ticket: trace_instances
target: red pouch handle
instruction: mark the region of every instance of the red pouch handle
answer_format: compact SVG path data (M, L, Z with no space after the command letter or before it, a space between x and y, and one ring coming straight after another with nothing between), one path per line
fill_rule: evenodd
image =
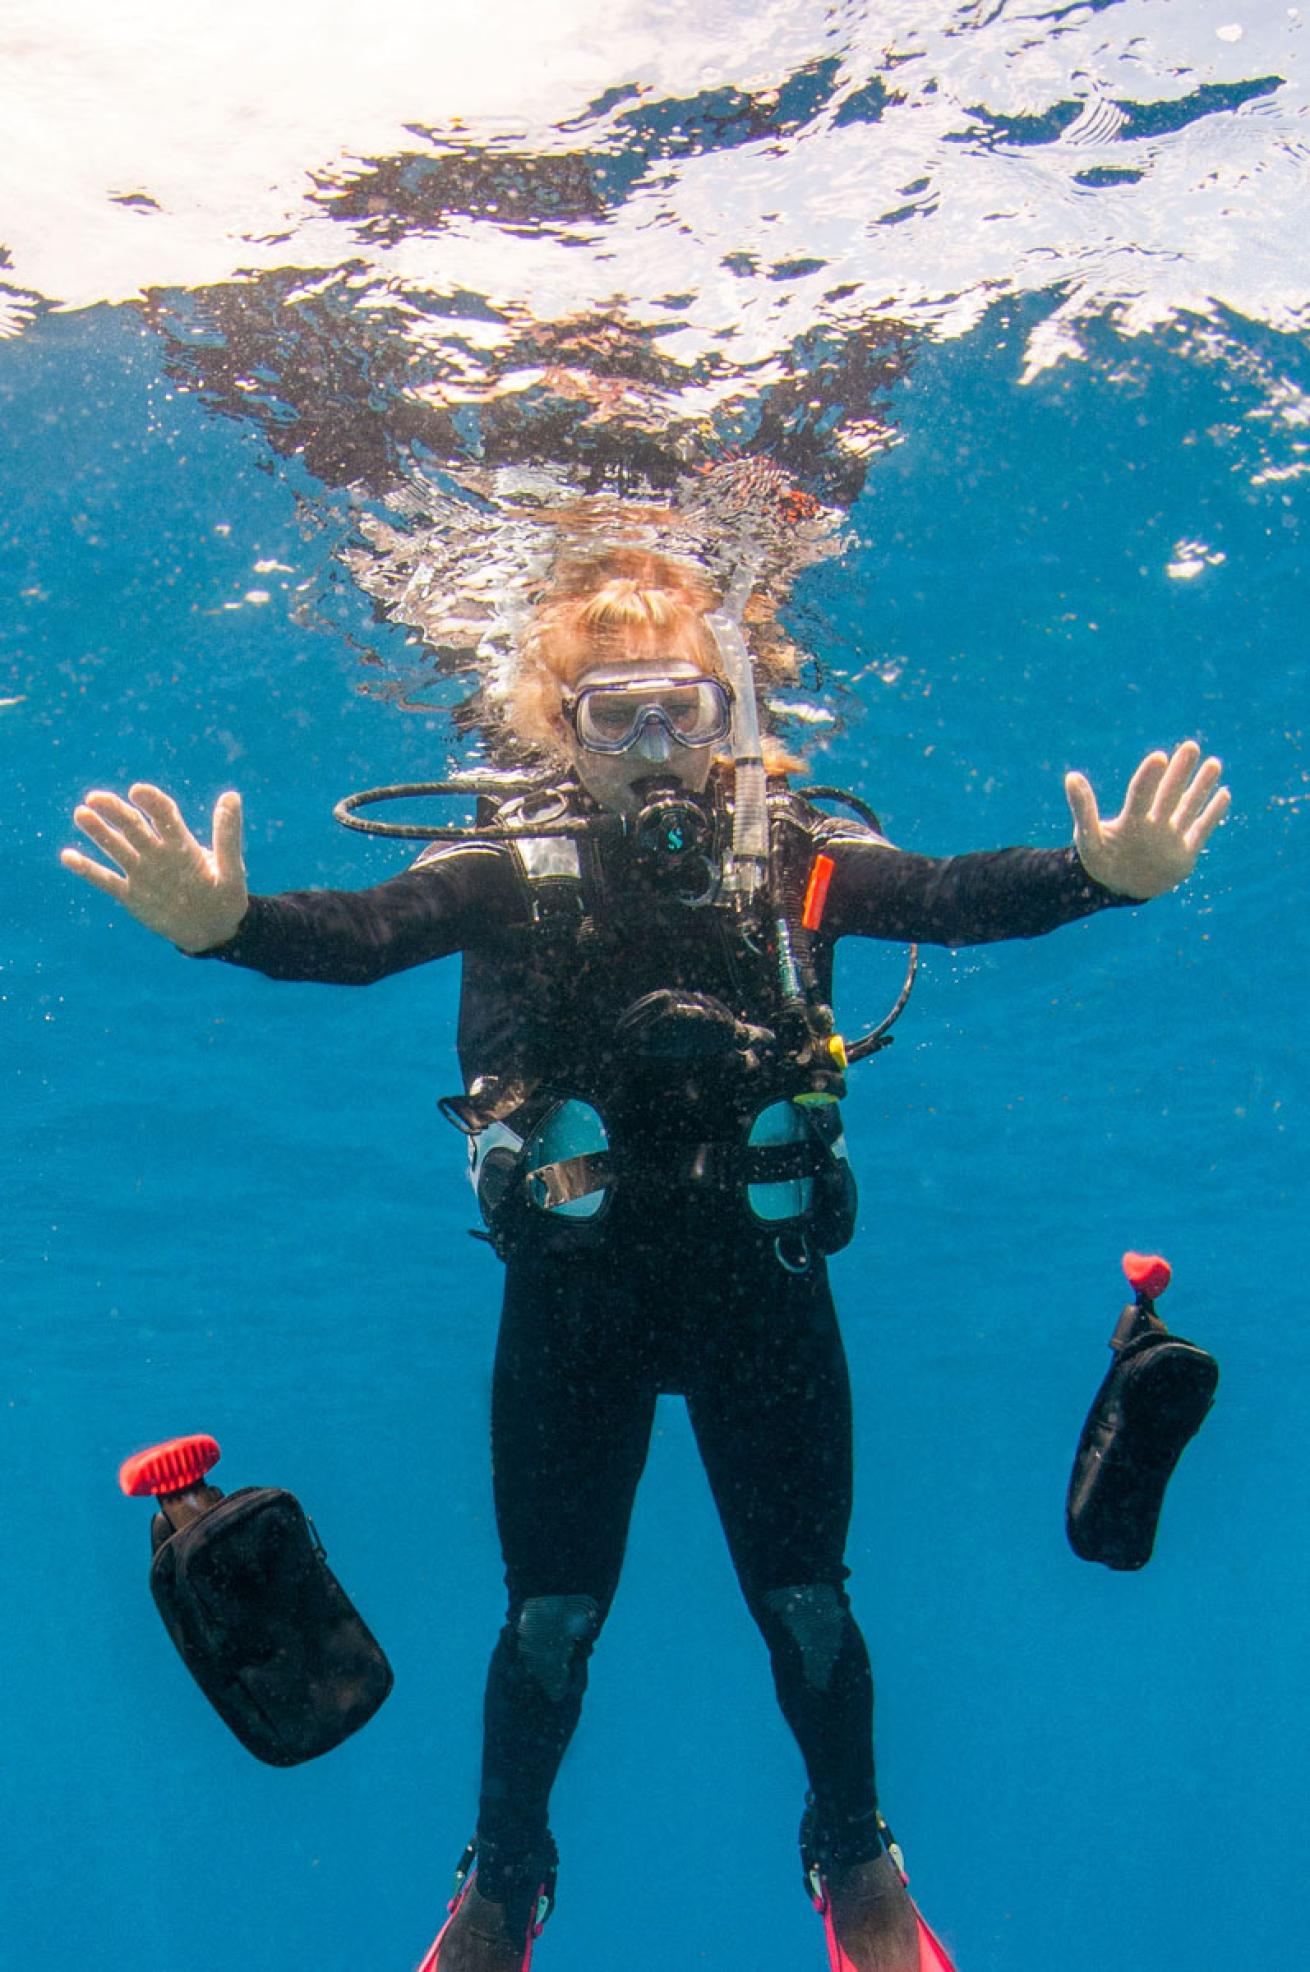
M119 1468L119 1482L122 1492L129 1497L156 1496L185 1490L201 1481L221 1455L217 1440L206 1434L192 1434L159 1443L129 1457Z

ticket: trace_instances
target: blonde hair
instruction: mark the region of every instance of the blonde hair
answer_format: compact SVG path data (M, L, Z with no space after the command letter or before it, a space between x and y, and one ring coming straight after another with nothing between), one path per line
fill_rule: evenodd
M522 644L516 673L506 693L506 719L518 739L535 750L557 754L563 749L563 693L591 668L653 659L686 659L706 674L726 682L717 643L705 617L721 599L696 567L646 549L619 548L564 563L537 609ZM775 741L765 740L765 763L773 773L803 772L803 765Z

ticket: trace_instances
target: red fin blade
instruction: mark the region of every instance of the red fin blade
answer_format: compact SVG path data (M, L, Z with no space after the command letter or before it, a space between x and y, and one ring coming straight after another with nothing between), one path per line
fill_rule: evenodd
M919 1951L918 1972L956 1972L944 1948L929 1928L918 1909L914 1906L919 1932ZM821 1900L816 1900L816 1907L823 1918L829 1957L829 1972L860 1972L843 1948L837 1936L830 1905L825 1893ZM429 1972L429 1968L423 1967L419 1972Z
M954 1972L954 1968L944 1949L916 1909L919 1925L919 1972Z

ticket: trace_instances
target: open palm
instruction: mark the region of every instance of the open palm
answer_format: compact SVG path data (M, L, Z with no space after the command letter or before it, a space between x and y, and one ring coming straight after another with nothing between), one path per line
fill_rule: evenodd
M129 789L129 800L104 790L92 790L74 812L75 825L116 868L72 848L60 853L63 865L124 906L135 918L186 951L198 953L233 937L247 908L248 896L242 850L242 811L240 795L230 791L220 796L213 813L212 847L207 848L191 833L172 798L155 786L138 782Z
M1201 748L1192 740L1179 745L1171 757L1158 750L1145 757L1132 776L1121 812L1112 820L1102 820L1091 785L1081 773L1070 772L1064 783L1074 822L1075 849L1088 874L1116 893L1144 901L1176 886L1190 874L1205 843L1228 811L1231 798L1228 788L1217 786L1223 769L1217 757L1200 761Z

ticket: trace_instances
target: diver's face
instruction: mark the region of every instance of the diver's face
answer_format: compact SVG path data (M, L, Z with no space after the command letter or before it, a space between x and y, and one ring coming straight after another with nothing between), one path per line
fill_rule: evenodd
M650 781L673 782L696 794L706 787L716 747L722 746L722 739L695 746L675 741L661 723L651 718L641 725L637 738L628 750L615 753L594 752L584 745L570 726L565 729L568 757L580 783L603 808L622 814L636 814L643 804L642 785ZM584 673L574 688L577 693L599 685L639 685L642 680L701 679L707 674L690 659L637 659L623 664L598 666Z

